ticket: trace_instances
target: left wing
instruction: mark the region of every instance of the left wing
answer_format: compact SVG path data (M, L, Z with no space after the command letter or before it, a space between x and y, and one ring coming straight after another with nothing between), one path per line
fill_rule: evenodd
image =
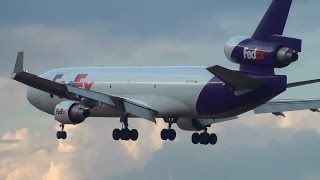
M19 52L17 58L14 70L12 74L12 79L39 90L55 95L59 97L80 102L81 105L89 107L100 106L98 105L104 104L123 110L131 115L149 120L156 123L155 116L158 112L149 108L144 105L125 98L107 94L97 92L74 87L69 85L63 84L56 82L34 75L23 70L23 52Z
M310 110L314 112L320 112L320 100L273 100L275 101L270 101L254 109L254 113L257 114L267 113L271 113L277 116L286 116L282 113L284 112L289 111Z

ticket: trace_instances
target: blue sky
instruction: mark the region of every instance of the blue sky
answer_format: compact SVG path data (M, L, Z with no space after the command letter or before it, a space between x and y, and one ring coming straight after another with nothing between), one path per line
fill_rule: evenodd
M81 125L67 127L70 136L66 142L58 142L55 138L57 124L50 115L41 112L29 105L25 97L26 87L9 79L17 51L25 50L25 65L28 71L38 73L54 68L73 66L118 66L165 65L200 65L209 66L218 64L235 70L238 66L226 60L223 53L224 43L230 38L240 35L251 35L269 4L271 0L234 0L220 1L204 0L200 1L186 0L137 0L133 1L105 0L92 1L60 0L55 1L31 0L27 1L3 0L0 4L0 99L5 102L1 104L0 151L0 179L57 179L61 178L76 179L140 179L195 179L195 177L225 179L320 179L320 160L316 154L320 151L319 141L320 123L318 114L305 111L286 114L287 118L281 118L270 115L255 116L250 113L243 115L239 120L215 125L210 131L217 132L219 139L218 144L213 147L193 146L190 141L191 133L178 130L178 138L175 143L161 142L159 136L160 130L165 126L160 120L157 126L142 120L132 122L132 126L140 129L141 137L138 143L114 142L111 138L112 129L120 126L118 119L90 118ZM294 0L285 35L303 39L303 52L299 61L287 68L278 70L278 74L287 74L290 82L320 77L318 55L320 25L318 21L318 11L320 2L309 0L300 1ZM318 84L290 90L278 98L320 98Z

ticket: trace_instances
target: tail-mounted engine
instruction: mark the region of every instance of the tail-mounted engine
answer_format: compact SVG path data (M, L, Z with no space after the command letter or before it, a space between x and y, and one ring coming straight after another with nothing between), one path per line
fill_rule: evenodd
M289 40L297 42L300 40L296 39L288 38L280 36L275 38L275 42L267 42L255 40L251 38L243 37L237 37L232 39L226 43L224 52L227 58L232 62L244 65L267 68L281 68L285 67L298 60L299 57L298 54L301 50L298 45L296 48L295 46L289 47L289 43L283 40ZM282 39L283 43L280 43Z
M75 102L71 101L63 101L56 105L54 113L55 119L59 122L63 124L78 124L83 122L86 118L90 116L90 110L83 107L79 104Z

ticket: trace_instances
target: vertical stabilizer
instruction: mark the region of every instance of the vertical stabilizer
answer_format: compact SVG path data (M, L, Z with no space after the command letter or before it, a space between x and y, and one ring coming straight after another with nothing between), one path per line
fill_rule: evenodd
M269 37L275 35L282 35L284 30L289 13L291 7L292 1L293 0L273 0L273 1L264 16L254 33L252 37L252 39L264 41L268 41Z

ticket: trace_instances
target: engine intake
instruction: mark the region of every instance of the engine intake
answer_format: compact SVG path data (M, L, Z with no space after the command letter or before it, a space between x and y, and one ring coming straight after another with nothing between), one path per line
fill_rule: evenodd
M75 102L71 101L63 101L56 105L54 113L55 117L56 120L61 123L66 124L79 124L83 122L84 120L90 116L90 112L89 109L84 108L79 104Z

